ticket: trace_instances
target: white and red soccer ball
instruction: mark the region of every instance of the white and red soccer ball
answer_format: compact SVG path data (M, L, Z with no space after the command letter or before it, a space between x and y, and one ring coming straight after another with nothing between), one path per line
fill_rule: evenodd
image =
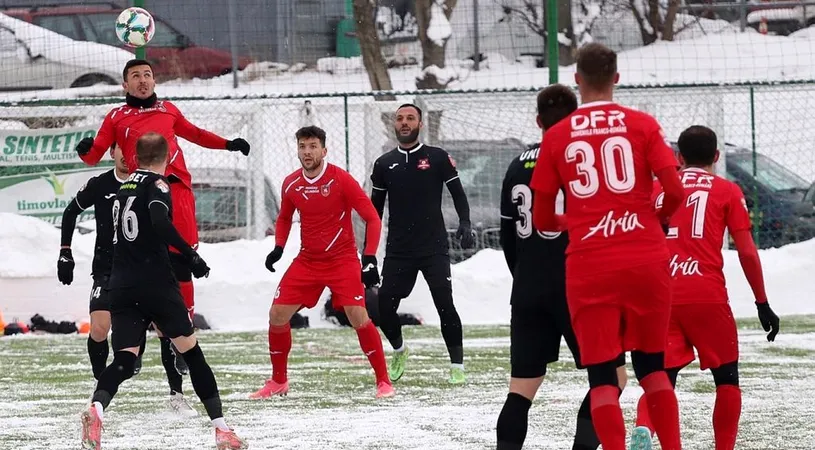
M127 46L135 48L145 46L152 38L155 32L155 23L151 14L143 8L131 7L122 11L116 20L115 30L117 35L121 42Z

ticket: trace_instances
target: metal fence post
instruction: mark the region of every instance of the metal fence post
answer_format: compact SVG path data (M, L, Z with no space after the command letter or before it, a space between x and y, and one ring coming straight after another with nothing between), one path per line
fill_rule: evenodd
M750 86L749 91L750 113L751 132L752 174L754 181L757 177L756 123L754 86ZM760 246L758 230L763 219L760 213L757 184L753 182L753 190L752 194L753 206L753 237L757 247ZM759 226L756 226L756 221L758 221Z
M135 48L135 58L145 60L146 58L146 49L143 45L142 47L139 47ZM144 5L145 1L143 0L133 0L133 6L136 7L144 8Z
M479 14L478 15L479 4L478 0L473 0L473 16L474 24L473 28L474 62L474 70L478 71L480 67L480 45Z
M349 126L349 116L348 95L344 93L343 97L344 119L345 143L345 149L346 171L350 171L350 149Z
M743 32L746 30L747 24L747 0L740 0L739 12L740 18L740 31Z
M549 74L549 83L552 84L558 83L559 73L559 57L558 26L558 14L557 0L546 0L546 10L543 15L547 17L546 25L547 31L547 43Z
M238 50L237 35L236 31L237 27L236 20L236 9L235 0L228 0L228 31L230 42L230 46L233 82L233 88L237 88L239 83L238 76L239 65L238 64Z

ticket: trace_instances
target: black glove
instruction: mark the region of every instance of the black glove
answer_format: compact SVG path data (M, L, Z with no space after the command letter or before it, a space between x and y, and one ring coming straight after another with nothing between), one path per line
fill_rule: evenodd
M475 247L475 232L471 228L470 222L461 222L457 231L456 236L460 241L461 249L471 249Z
M265 262L265 267L271 272L275 272L274 264L279 261L282 256L283 252L283 247L277 245L268 255Z
M73 280L73 272L75 265L70 247L61 249L57 267L58 271L58 279L65 285L70 285Z
M380 283L380 277L377 266L377 258L373 255L363 255L361 259L362 269L361 275L362 281L366 289L376 286Z
M766 339L771 342L774 340L779 331L780 322L779 318L772 310L768 302L756 303L759 319L764 331L769 332Z
M76 145L75 150L79 156L83 156L89 153L94 143L94 139L89 137L84 138Z
M226 149L230 151L240 151L243 155L247 156L250 152L250 144L245 140L241 138L238 138L227 142Z
M189 262L191 272L195 278L208 277L210 270L205 261L194 251Z

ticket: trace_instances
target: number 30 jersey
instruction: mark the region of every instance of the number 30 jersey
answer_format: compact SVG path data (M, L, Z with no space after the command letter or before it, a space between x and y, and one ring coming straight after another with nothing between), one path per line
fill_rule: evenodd
M563 186L568 206L566 219L570 242L567 252L567 270L571 276L585 277L607 270L623 269L651 263L664 263L669 259L664 235L652 202L653 181L654 173L667 167L677 167L677 162L658 122L648 114L610 102L593 102L582 105L573 113L546 131L541 147L541 153L532 178L532 189L554 195Z
M513 304L533 304L552 296L559 299L565 297L565 251L568 244L567 232L540 232L534 229L532 221L533 192L529 186L540 150L536 148L524 152L512 160L504 177L501 194L501 220L511 220L515 226L515 249L516 253L511 300ZM558 213L563 213L563 195L558 195Z
M735 183L699 168L686 168L679 173L686 196L681 206L671 219L668 231L667 240L670 255L670 268L672 279L673 304L704 303L726 303L728 299L723 271L723 248L725 227L732 233L751 229L751 223L744 196L740 188ZM654 182L655 208L661 208L663 195L659 182Z
M151 204L158 202L166 207L168 216L172 218L172 207L169 184L164 176L147 170L139 169L132 173L121 186L112 207L114 230L113 244L114 242L113 266L108 288L132 287L146 283L155 284L176 282L169 257L167 245L153 228L149 209Z

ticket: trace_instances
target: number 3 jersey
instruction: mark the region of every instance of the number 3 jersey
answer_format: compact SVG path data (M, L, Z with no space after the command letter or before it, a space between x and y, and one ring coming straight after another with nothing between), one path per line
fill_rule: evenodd
M132 287L146 283L155 284L176 282L169 257L167 245L155 231L151 223L150 204L158 202L166 207L168 216L172 218L172 205L169 184L164 176L147 170L139 169L132 173L120 187L113 205L114 242L113 265L108 288Z
M540 150L536 148L524 152L512 160L504 177L501 194L501 220L511 220L515 226L515 262L511 300L512 304L532 304L541 302L541 297L557 296L562 299L565 294L565 251L568 244L567 234L563 232L539 232L533 228L532 217L533 193L529 186ZM558 195L558 213L562 213L563 197Z
M648 114L610 102L593 102L582 105L573 113L546 131L532 181L532 189L555 195L562 186L565 190L568 209L566 220L570 242L567 251L567 270L571 276L586 277L601 271L623 269L667 260L668 256L664 234L656 214L652 199L654 173L667 167L677 167L677 161L657 121Z
M728 299L723 271L723 250L725 227L732 233L751 229L751 223L743 193L736 184L699 168L686 168L679 172L686 196L681 206L671 219L667 239L670 256L670 270L672 277L673 304L704 303L726 303ZM660 183L654 182L655 208L661 208L663 195Z

